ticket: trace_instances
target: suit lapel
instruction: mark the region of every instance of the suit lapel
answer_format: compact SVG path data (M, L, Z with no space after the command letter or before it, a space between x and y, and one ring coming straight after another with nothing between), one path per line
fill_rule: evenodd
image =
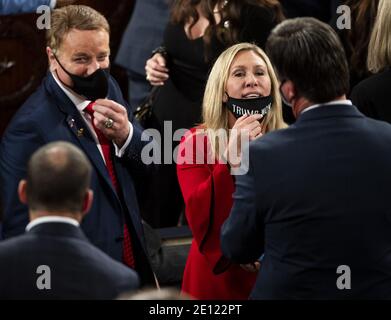
M112 183L102 156L90 132L88 127L74 104L58 86L50 73L47 78L46 88L50 93L56 106L65 114L65 119L67 126L73 134L75 138L79 143L82 149L88 157L98 173L108 185L117 199L119 199Z

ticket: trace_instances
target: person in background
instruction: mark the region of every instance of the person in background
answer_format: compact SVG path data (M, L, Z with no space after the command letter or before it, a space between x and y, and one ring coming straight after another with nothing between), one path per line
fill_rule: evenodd
M352 101L358 107L361 112L370 117L391 123L391 110L389 106L389 101L388 94L391 87L391 2L386 0L380 0L379 5L378 12L369 43L367 62L368 70L376 74L363 81L353 88L351 96Z
M38 7L44 5L51 7L49 8L61 7L72 4L77 0L19 0L0 0L0 15L11 15L27 13L35 13Z
M84 153L72 144L65 142L54 142L38 149L32 156L28 164L27 177L19 183L18 192L21 202L28 205L30 221L26 228L25 234L0 242L0 299L113 299L123 292L137 289L139 282L137 274L132 270L108 256L89 242L80 228L80 223L91 207L93 200L93 192L89 187L91 179L92 167Z
M153 113L158 122L157 127L160 133L164 134L164 122L168 120L173 132L179 129L188 129L201 122L201 110L202 100L208 73L219 54L233 44L245 41L254 42L262 48L272 28L284 18L278 1L274 0L176 0L172 4L170 19L164 34L163 46L156 49L154 54L146 63L146 70L147 78L153 86L161 86L156 94L153 105ZM151 220L155 220L151 225L155 227L167 227L177 225L179 216L183 209L183 203L176 175L175 164L166 164L161 166L158 174L152 182L151 189L151 194L155 200L150 209L152 216ZM166 146L162 146L162 155L167 148L167 153L172 153L180 141L174 141L172 149Z
M378 6L379 0L347 0L339 2L341 5L345 5L350 8L351 18L351 29L339 29L336 22L339 15L335 12L333 27L337 32L340 37L346 53L348 61L350 73L350 90L361 81L370 76L370 73L366 65L366 61L368 53L368 46L370 37L374 24Z
M150 58L152 50L161 44L163 37L163 32L169 16L169 7L168 0L136 0L130 21L123 34L119 50L115 59L115 63L126 69L128 76L128 82L129 86L128 90L129 102L131 109L134 110L145 100L151 90L151 86L148 80L146 80L145 68L144 68L146 61Z
M198 299L247 299L254 284L256 276L256 267L259 263L241 266L225 258L221 252L219 239L221 225L228 216L232 205L232 194L234 190L234 178L229 170L240 164L232 160L236 156L240 157L241 149L235 147L241 136L247 133L250 140L260 139L269 132L286 127L282 117L280 94L278 90L279 85L271 64L265 53L256 44L242 43L233 46L224 51L217 60L212 69L207 82L203 103L203 123L189 131L183 138L179 147L177 169L179 182L186 205L186 217L193 235L193 240L185 269L182 287L182 291ZM223 139L216 141L223 132Z
M266 50L281 81L280 88L282 98L292 107L297 121L286 129L271 132L260 139L250 142L247 152L249 156L247 174L236 176L234 202L230 215L222 227L221 242L223 254L237 263L250 263L264 253L256 283L251 294L251 299L364 299L391 298L391 203L389 199L389 187L391 183L391 125L365 117L346 97L349 87L349 71L344 49L335 31L327 24L313 18L297 18L284 21L273 30L266 45Z

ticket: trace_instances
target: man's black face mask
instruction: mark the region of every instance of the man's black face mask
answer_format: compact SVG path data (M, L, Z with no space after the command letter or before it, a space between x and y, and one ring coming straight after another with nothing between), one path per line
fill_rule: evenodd
M74 86L70 88L80 95L84 96L88 100L94 101L100 99L106 98L108 91L108 81L109 73L108 69L98 69L90 75L86 77L84 77L72 74L65 69L59 61L54 54L55 59L64 71L66 73L67 73L72 80Z

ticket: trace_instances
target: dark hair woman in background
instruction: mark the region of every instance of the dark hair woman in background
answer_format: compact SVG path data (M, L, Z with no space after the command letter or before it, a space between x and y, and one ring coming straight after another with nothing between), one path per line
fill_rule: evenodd
M164 121L172 121L172 131L182 128L190 128L201 121L201 104L208 73L213 63L222 51L235 43L244 42L253 42L263 48L267 38L273 27L284 19L279 2L274 0L177 0L172 3L171 16L170 20L165 31L163 46L157 49L155 54L147 61L146 68L147 78L153 86L161 86L155 97L153 111L158 123L158 129L162 134ZM151 198L156 199L150 206L149 211L156 221L153 226L166 227L176 225L183 206L175 170L175 165L163 165L153 183L152 190L148 193ZM172 148L175 148L179 141L175 141ZM173 153L171 149L166 151Z

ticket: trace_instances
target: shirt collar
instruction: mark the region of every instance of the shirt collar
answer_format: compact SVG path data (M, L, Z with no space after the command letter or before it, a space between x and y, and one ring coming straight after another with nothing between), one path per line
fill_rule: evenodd
M56 74L54 73L56 72L52 72L53 77L56 82L61 89L68 97L73 103L79 111L83 111L86 107L91 101L89 100L87 100L78 95L77 95L72 92L62 84L62 82L58 79Z
M59 222L60 223L66 223L79 227L79 222L75 219L67 217L59 216L47 216L43 217L40 217L35 219L29 223L26 227L26 232L30 231L32 228L40 224L45 223Z
M301 114L310 110L316 109L316 108L325 106L330 105L352 105L352 104L351 100L335 100L337 101L333 101L325 103L318 104L312 105L302 111Z

